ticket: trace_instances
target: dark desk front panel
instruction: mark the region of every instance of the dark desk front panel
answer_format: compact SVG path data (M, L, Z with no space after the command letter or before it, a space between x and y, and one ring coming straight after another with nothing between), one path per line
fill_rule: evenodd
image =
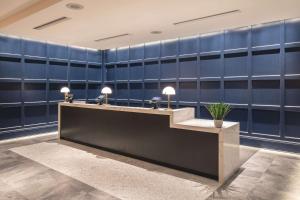
M217 134L170 128L169 125L169 116L165 115L161 115L115 111L71 107L61 106L61 138L85 144L94 146L129 156L164 165L170 167L217 179L218 175L218 136Z

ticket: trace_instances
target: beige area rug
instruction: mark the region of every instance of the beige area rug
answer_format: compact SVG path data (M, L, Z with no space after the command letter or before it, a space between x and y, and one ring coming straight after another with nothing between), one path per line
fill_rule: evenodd
M168 168L160 167L164 170L150 170L140 165L135 165L124 162L118 160L100 156L86 151L63 144L42 142L42 143L19 147L10 149L14 152L71 177L104 192L121 199L126 200L196 200L206 199L218 186L218 182L197 176L194 178L185 178L167 173ZM192 176L187 174L187 177Z

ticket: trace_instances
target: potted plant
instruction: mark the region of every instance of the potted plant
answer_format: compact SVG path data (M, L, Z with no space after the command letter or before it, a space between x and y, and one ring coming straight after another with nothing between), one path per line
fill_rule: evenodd
M214 124L216 128L221 128L223 124L223 120L227 114L231 111L231 106L227 104L221 102L221 103L212 104L205 106L211 115L214 120Z

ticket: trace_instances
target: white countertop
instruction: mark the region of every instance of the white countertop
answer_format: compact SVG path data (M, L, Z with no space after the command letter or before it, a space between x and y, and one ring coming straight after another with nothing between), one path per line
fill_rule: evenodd
M235 122L224 121L223 124L222 128L216 128L214 125L214 120L202 119L193 118L195 119L191 119L175 123L173 126L175 128L180 128L198 131L209 132L216 133L220 133L223 129L227 129L232 127L238 124L239 123Z
M174 110L160 109L156 109L141 107L136 107L122 106L108 105L104 105L90 104L82 102L77 102L71 103L61 102L60 105L73 107L77 107L94 109L109 110L116 111L131 112L151 114L167 115L171 115L172 112L174 112ZM175 110L179 110L181 109L177 109Z

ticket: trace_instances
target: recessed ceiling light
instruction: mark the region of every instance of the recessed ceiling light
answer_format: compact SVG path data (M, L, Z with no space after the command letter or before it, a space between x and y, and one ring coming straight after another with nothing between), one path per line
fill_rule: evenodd
M152 31L149 33L154 34L161 34L163 32L161 31Z
M80 4L74 3L68 3L67 5L66 3L66 7L73 10L80 10L84 8L84 6Z

